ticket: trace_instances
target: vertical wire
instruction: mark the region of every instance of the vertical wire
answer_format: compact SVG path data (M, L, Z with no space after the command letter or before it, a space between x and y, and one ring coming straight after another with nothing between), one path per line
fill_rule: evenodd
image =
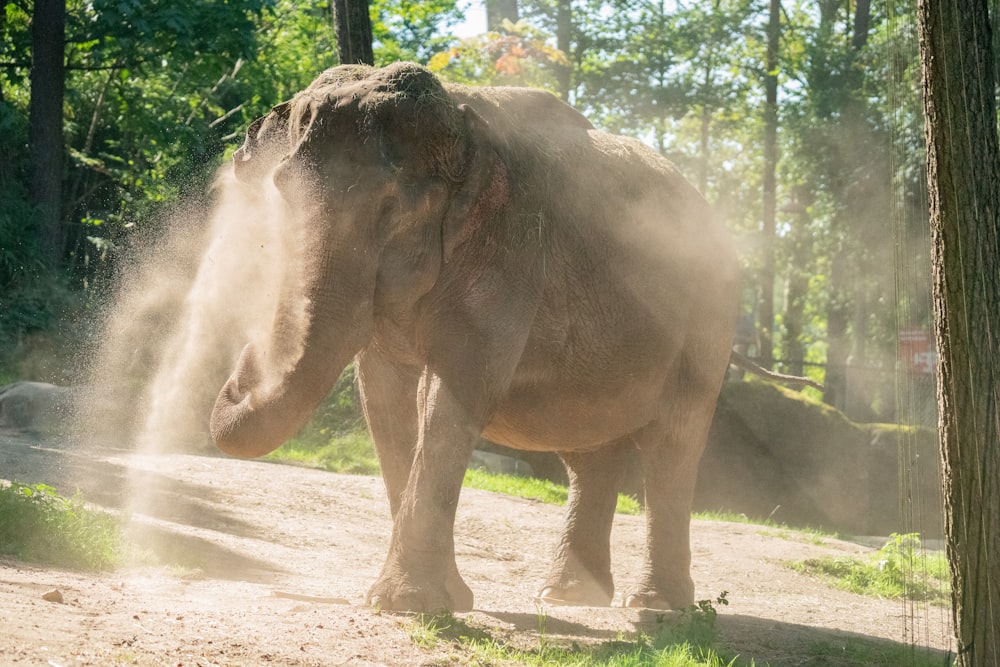
M910 305L904 287L910 284L906 272L908 257L905 230L905 203L901 203L903 184L900 183L898 156L900 141L898 136L900 126L903 120L900 116L901 104L897 88L900 75L899 31L896 22L896 4L894 0L887 0L889 67L889 84L888 88L890 121L889 170L893 186L890 204L890 215L893 237L894 269L897 332L911 324ZM909 467L911 443L908 434L902 434L897 442L898 507L901 532L905 534L911 533L913 523L911 481ZM901 355L897 336L896 370L895 374L897 414L901 421L912 422L912 405L903 403L912 396L908 373L899 364ZM904 595L900 601L904 638L911 643L915 642L914 623L914 611L909 600L909 584L912 574L907 570L904 574Z
M915 285L929 282L929 267L914 261L918 251L926 260L930 249L929 228L924 218L914 220L911 207L907 205L906 177L903 172L907 162L906 146L923 145L924 138L919 132L919 114L911 118L912 104L917 91L905 84L910 82L907 62L912 66L916 49L914 34L915 24L912 2L898 6L896 0L886 0L888 38L889 74L888 92L890 131L889 164L892 187L890 206L893 241L897 332L913 326L915 313L924 314L931 312L930 294L913 289ZM926 532L933 527L943 531L943 525L929 526L921 480L928 474L927 465L937 470L933 457L930 463L920 457L919 436L914 430L901 431L897 445L899 525L903 534L915 533L923 537L904 565L904 596L900 602L904 638L911 646L913 659L921 643L928 652L932 634L943 637L950 635L950 617L946 609L916 600L917 578L925 582L931 582ZM918 424L925 421L929 397L928 382L915 376L903 359L900 343L897 336L897 362L894 375L896 408L899 423ZM929 202L926 187L918 187L917 211L929 211ZM939 474L937 504L943 506ZM912 229L923 229L918 238L913 238Z

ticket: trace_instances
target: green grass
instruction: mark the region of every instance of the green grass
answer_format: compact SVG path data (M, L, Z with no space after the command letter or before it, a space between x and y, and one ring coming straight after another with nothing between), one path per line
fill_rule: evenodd
M356 431L326 439L324 434L311 434L307 437L294 439L262 458L273 462L294 464L345 474L378 475L380 469L368 433L364 431ZM568 490L565 486L545 480L502 474L495 474L470 468L466 473L464 486L535 500L546 503L563 505L567 502ZM616 512L627 514L640 514L641 505L635 498L619 493Z
M940 552L927 552L922 549L918 534L895 535L877 552L865 558L849 557L829 557L809 559L789 564L792 569L807 574L819 576L841 589L864 595L893 599L904 599L942 605L950 604L949 566L945 555Z
M762 527L758 534L764 536L818 545L822 545L829 539L843 539L844 535L809 527L794 527L776 522L769 518L754 518L742 513L719 511L705 511L692 513L692 519L738 523Z
M479 665L514 664L529 666L582 667L612 666L617 667L728 667L736 665L752 665L753 662L737 662L737 658L725 659L714 649L716 611L713 604L728 604L723 593L714 602L705 600L665 622L666 614L658 618L658 628L653 634L639 632L596 644L562 643L551 641L545 634L546 616L539 611L537 640L523 644L516 641L523 633L498 638L492 631L448 614L418 616L410 628L410 639L421 648L433 648L445 645L462 654L462 663Z
M544 503L564 505L568 498L568 490L565 486L546 480L502 474L489 473L481 470L469 469L465 473L464 487L496 492L518 497L536 500ZM641 512L641 506L635 498L624 494L619 494L616 509L617 513L637 515Z
M324 444L318 444L302 439L294 439L262 458L275 462L295 464L339 473L365 475L378 475L380 468L369 437L366 431L357 431L335 436L326 440Z
M68 499L61 496L51 487L42 484L26 485L15 483L0 489L0 554L11 555L21 560L77 569L98 570L111 569L123 560L124 549L121 524L116 517L87 508L78 495Z

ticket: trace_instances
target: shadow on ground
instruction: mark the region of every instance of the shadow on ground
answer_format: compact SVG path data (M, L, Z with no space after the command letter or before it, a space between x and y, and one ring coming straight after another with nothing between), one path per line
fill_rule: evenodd
M864 635L743 615L728 615L723 612L716 617L714 633L716 650L734 666L791 664L817 666L876 665L897 667L901 665L950 665L948 652ZM557 641L582 637L595 638L602 642L622 641L621 631L614 629L600 630L571 620L559 618L559 609L541 607L538 614L514 613L481 609L478 613L514 628L517 632L549 637ZM661 631L690 621L685 613L642 610L634 627L636 632L653 638ZM470 638L481 639L490 633L472 629ZM740 646L739 654L732 650L729 646ZM634 645L630 644L625 650L634 650Z
M268 562L250 557L208 539L172 530L172 525L198 528L243 538L264 538L262 532L256 527L234 516L224 509L227 498L216 489L148 471L132 469L116 460L130 455L127 451L58 445L26 434L0 432L0 479L8 479L24 484L43 484L53 487L63 496L70 497L78 493L88 502L132 518L127 533L132 543L140 545L144 551L140 558L151 557L160 564L198 571L205 576L227 580L264 581L281 569Z

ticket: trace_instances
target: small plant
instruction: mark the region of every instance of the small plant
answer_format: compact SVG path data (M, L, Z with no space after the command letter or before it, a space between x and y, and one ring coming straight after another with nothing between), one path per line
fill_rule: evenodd
M930 602L934 604L946 605L950 602L948 562L942 553L926 553L922 548L918 534L893 534L888 542L876 552L867 558L816 558L789 564L793 569L802 573L819 575L832 581L838 588L860 594L888 598Z
M122 527L115 517L86 507L79 495L69 499L60 496L54 488L43 484L27 485L15 483L0 489L0 554L9 554L23 560L40 562L65 567L88 569L109 569L118 564L123 557Z

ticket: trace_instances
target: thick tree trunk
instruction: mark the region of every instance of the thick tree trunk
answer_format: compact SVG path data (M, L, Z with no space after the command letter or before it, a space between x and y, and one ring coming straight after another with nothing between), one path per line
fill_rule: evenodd
M518 4L517 0L486 0L485 4L487 23L487 30L494 32L499 31L504 20L509 20L513 23L517 22L519 18Z
M995 487L1000 479L1000 347L1000 241L997 216L1000 209L1000 152L997 135L994 68L987 0L919 0L918 13L927 135L927 157L931 218L934 303L938 351L938 393L946 510L946 528L953 587L953 611L959 650L958 664L963 666L1000 665L1000 494Z
M65 16L65 0L36 0L32 20L32 64L30 80L29 141L31 160L30 197L38 212L38 235L44 259L49 269L59 268L64 248L64 230L61 224L61 204L64 150L63 129Z
M369 5L367 0L332 0L331 5L337 38L338 57L340 64L361 64L374 65L372 26L369 11Z

